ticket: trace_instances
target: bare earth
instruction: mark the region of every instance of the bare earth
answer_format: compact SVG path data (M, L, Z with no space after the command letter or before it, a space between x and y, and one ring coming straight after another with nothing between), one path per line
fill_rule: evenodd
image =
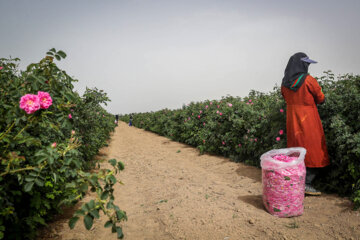
M124 162L125 170L118 175L118 179L122 181L124 185L117 184L115 192L116 202L122 210L127 211L128 221L122 224L126 240L158 240L177 239L198 240L277 239L360 239L360 211L351 211L351 202L347 199L327 194L317 197L305 197L305 210L303 216L292 218L278 218L271 215L264 209L262 201L261 170L256 168L233 162L226 158L207 155L200 155L197 149L188 146L140 129L129 127L121 121L113 136L109 147L102 149L101 153L106 159L115 158ZM70 230L67 223L72 214L70 210L53 223L49 224L49 230L38 239L87 240L116 239L116 235L111 233L110 229L102 227L107 219L103 218L95 220L93 228L88 232L83 225L82 220L78 222L74 230ZM102 168L108 167L107 163L103 163Z

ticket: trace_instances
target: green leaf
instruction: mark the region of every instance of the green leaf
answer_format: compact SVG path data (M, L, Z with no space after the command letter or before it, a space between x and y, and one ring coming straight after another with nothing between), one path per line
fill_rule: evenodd
M53 52L50 52L50 51L46 53L47 55L54 56Z
M81 209L77 210L74 214L74 215L79 216L84 216L85 215L85 211Z
M112 221L108 220L110 221L107 221L104 225L105 228L107 228L113 225Z
M29 182L25 184L24 189L25 192L30 192L34 184L34 182Z
M69 221L68 226L69 224L70 229L73 229L74 228L76 223L79 219L79 217L72 217Z
M88 184L86 183L84 183L80 186L80 190L83 192L87 192L88 190Z
M59 62L61 59L62 58L58 55L55 55L55 57Z
M65 186L65 188L75 188L76 186L74 182L70 182L72 183L67 183Z
M54 181L55 184L57 182L57 178L58 178L56 173L53 173Z
M52 48L48 51L55 52L56 52L56 49L54 48Z
M90 211L90 209L87 203L86 203L82 205L81 209L86 212L89 211Z
M33 182L35 179L35 177L27 176L26 178L25 176L25 181L28 182Z
M61 50L60 50L56 53L64 59L64 57L65 59L67 55L66 54L66 53Z
M125 218L125 216L126 216L124 212L120 210L117 210L116 213L117 218L119 221Z
M113 185L114 184L117 182L116 178L112 175L109 176L109 179Z
M113 166L115 167L116 163L116 159L110 159L108 162Z
M38 178L36 180L35 178L35 183L40 187L44 186L44 181L43 181Z
M101 197L101 200L106 200L108 198L109 194L109 192L108 191L104 191L101 195L100 199Z
M48 159L49 164L52 165L54 163L54 159L51 155Z
M273 207L274 212L281 212L281 210L274 207L274 209Z
M122 228L118 226L116 227L117 237L118 239L122 239L124 236L122 230Z
M112 202L108 202L106 206L107 209L110 209L114 208L114 204Z
M91 202L87 203L89 204L89 208L91 209L95 208L95 201L93 199L89 201Z
M124 170L125 166L124 165L120 160L118 163L118 169L120 170Z
M84 224L87 230L90 230L93 224L93 219L88 213L84 218Z
M100 218L99 211L98 209L95 209L90 212L90 213L94 218L99 219Z
M286 180L291 180L290 177L286 176L283 178Z

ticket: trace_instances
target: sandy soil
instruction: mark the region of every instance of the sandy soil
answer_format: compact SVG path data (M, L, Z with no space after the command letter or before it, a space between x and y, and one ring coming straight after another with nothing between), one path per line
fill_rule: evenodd
M199 155L198 150L188 146L137 128L129 127L124 123L120 123L112 137L109 147L102 149L101 153L108 159L115 158L124 162L125 170L117 177L125 184L116 186L116 203L127 212L128 220L122 224L126 240L161 240L174 239L198 240L274 239L360 239L360 211L351 211L351 202L347 199L327 194L317 197L305 197L305 210L303 216L292 218L278 218L267 213L262 204L261 170L256 168L233 162L226 158L207 155ZM116 235L111 233L110 229L104 229L105 218L96 220L92 229L88 232L83 225L82 220L78 222L74 230L70 230L67 224L68 220L71 216L71 211L68 212L49 225L48 231L43 234L39 239L86 240L116 239ZM106 168L108 163L104 163L101 167Z

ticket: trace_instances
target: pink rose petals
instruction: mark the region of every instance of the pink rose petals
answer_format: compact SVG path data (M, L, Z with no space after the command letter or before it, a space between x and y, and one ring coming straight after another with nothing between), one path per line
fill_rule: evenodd
M304 198L305 182L306 170L304 162L306 151L304 148L289 148L287 149L280 149L269 151L261 156L262 175L263 195L263 203L268 212L273 215L279 217L288 217L299 216L303 214L304 207L303 202Z

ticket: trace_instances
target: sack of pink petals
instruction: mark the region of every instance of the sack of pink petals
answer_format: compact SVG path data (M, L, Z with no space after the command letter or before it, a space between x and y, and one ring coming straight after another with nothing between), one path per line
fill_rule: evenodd
M303 214L303 205L305 185L306 168L304 162L306 151L306 149L299 147L294 148L277 149L264 153L261 157L263 197L263 202L265 207L270 214L280 217L288 217L299 216Z

